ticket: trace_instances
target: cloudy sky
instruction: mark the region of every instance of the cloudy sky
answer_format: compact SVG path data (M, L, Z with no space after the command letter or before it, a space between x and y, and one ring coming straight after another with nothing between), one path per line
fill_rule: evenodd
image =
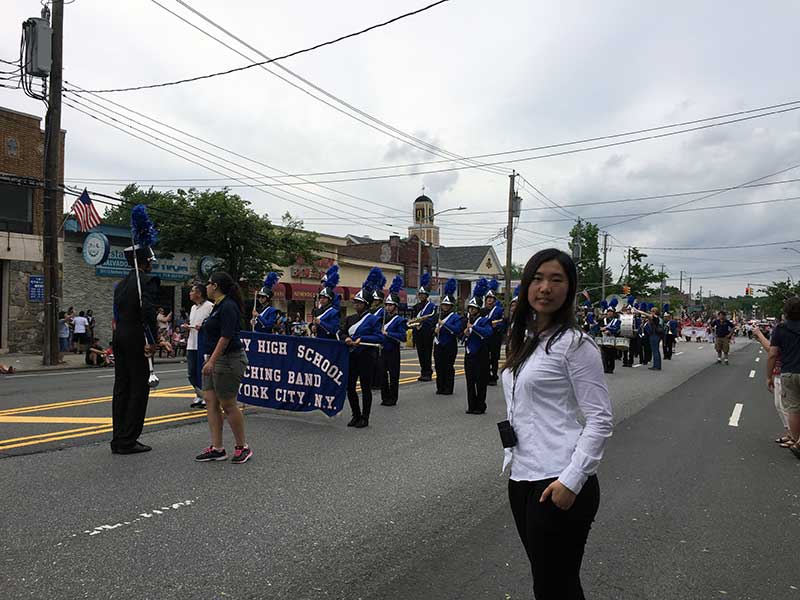
M800 183L787 183L734 190L704 199L703 194L589 206L554 207L738 186L799 164L799 168L762 180L772 182L800 178L800 110L663 138L547 158L541 155L633 138L641 135L481 159L485 162L537 158L509 164L426 173L472 163L442 162L411 167L303 177L307 182L395 174L401 177L286 187L274 184L301 183L298 178L269 179L275 175L329 172L443 160L441 150L464 157L571 142L800 100L796 74L800 5L795 2L683 2L661 3L450 0L442 5L379 30L285 61L293 75L271 65L272 74L258 67L227 76L158 89L68 98L61 125L67 132L67 182L114 194L130 180L161 186L229 186L276 220L287 210L304 219L307 228L339 235L354 233L380 238L408 230L412 202L424 186L439 211L464 205L468 209L438 217L445 246L489 243L503 227L510 169L519 171L523 211L515 237L514 261L523 262L546 245L561 246L577 215L596 223L610 234L609 266L619 274L627 245L656 248L736 246L727 250L648 250L649 261L665 265L670 277L693 277L693 291L740 294L746 284L800 277L800 254L782 248L800 243L753 248L742 246L799 239L797 200L667 214L657 212L688 201L683 210L800 197ZM287 0L222 2L194 0L184 2L241 40L237 41L174 0L157 1L196 26L185 23L152 0L76 0L65 9L64 79L87 90L126 87L184 78L245 65L260 52L273 57L326 41L427 5L427 0ZM4 0L0 28L0 59L16 57L21 21L40 12L36 0ZM14 90L0 88L0 106L43 115L43 105ZM77 111L82 110L185 157L180 158ZM506 250L501 237L492 242L502 258ZM421 141L437 146L436 155L421 148Z

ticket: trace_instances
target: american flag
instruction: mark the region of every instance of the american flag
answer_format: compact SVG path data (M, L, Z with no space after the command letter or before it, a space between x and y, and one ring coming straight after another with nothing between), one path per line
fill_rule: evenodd
M72 211L74 212L79 224L79 231L87 231L101 223L101 219L85 188L82 193L72 206Z

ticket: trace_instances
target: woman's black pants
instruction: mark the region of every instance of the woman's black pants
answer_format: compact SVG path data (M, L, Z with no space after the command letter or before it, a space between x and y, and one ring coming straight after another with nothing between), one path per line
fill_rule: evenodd
M549 497L543 504L539 500L544 490L554 479L535 481L509 481L509 499L516 526L530 562L533 579L533 589L536 600L585 600L580 581L580 570L586 542L592 523L598 510L600 494L597 476L590 476L585 483L569 511L564 511L555 506Z

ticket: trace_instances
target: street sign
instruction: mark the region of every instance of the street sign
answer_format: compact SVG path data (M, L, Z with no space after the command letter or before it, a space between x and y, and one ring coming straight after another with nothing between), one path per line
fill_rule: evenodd
M45 288L43 275L29 275L28 300L32 302L44 302L44 290Z

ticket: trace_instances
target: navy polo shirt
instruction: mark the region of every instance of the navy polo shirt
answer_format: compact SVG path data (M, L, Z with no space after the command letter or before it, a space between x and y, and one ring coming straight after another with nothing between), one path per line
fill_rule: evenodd
M712 324L715 334L716 338L723 338L728 336L734 328L733 323L727 319L716 319Z
M243 346L239 337L241 322L241 312L237 303L231 298L226 296L222 300L215 304L209 316L204 322L201 329L204 342L204 354L212 354L220 338L225 337L231 339L224 353L241 350Z

